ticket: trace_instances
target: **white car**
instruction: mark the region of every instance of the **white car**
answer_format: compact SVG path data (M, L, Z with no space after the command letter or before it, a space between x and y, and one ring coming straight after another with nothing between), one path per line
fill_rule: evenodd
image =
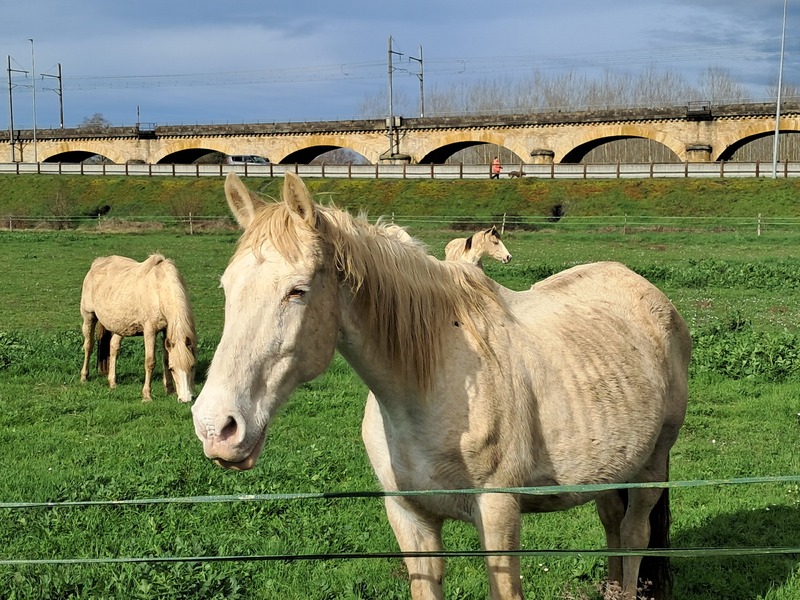
M247 164L254 165L268 165L270 161L260 156L252 155L228 155L225 159L225 164L232 165L243 165Z

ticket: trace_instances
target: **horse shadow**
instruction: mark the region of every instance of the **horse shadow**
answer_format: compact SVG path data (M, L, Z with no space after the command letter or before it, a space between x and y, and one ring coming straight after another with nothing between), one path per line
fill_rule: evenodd
M800 560L800 554L762 554L729 556L677 557L672 559L675 598L725 598L729 600L748 600L758 597L764 597L770 589L780 588L790 579ZM672 548L708 548L797 547L800 543L800 507L777 506L760 509L739 511L714 517L693 528L677 530L673 529Z

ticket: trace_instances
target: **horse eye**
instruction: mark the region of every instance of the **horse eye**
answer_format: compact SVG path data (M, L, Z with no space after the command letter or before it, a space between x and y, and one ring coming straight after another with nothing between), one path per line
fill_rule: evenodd
M307 290L300 288L294 288L287 294L286 299L288 301L299 301L303 299L307 292Z

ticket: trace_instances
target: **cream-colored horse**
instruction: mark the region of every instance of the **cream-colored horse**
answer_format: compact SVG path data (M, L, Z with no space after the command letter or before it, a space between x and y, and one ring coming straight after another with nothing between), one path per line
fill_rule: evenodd
M94 260L83 282L80 310L83 318L84 360L81 372L81 381L86 381L89 374L89 361L94 345L96 327L98 341L97 362L100 373L107 373L110 388L116 388L116 362L122 337L142 335L144 339L145 361L145 380L142 392L143 401L151 401L151 380L155 365L155 341L159 332L163 333L163 382L166 393L171 393L175 388L180 403L194 400L194 380L196 337L193 313L184 282L173 262L158 254L153 254L141 263L122 256L101 257Z
M684 419L691 342L686 325L669 300L655 287L617 262L578 266L541 282L530 291L514 292L499 286L479 270L461 263L431 260L424 250L390 229L314 203L298 176L286 173L282 203L265 204L253 196L233 173L224 185L229 204L244 232L221 281L226 295L224 329L204 387L192 409L195 429L207 456L227 468L252 469L262 451L270 421L294 388L324 372L337 348L375 395L367 404L361 432L372 464L384 490L478 489L598 483L667 481L668 456ZM512 551L520 548L520 512L561 510L595 499L610 548L667 547L668 489L655 488L541 495L518 493L452 494L386 497L386 511L402 552L438 553L442 550L441 529L446 518L473 522L487 551ZM413 599L441 598L445 561L440 557L410 556L406 558ZM490 555L486 561L492 599L523 597L518 556ZM626 594L633 599L640 574L640 556L609 560L609 579L620 581ZM666 580L641 573L654 583L654 594L666 593Z
M457 238L450 241L445 248L446 260L453 261L458 260L482 267L482 257L487 255L505 264L511 261L512 257L502 240L500 234L494 225L492 227L478 232L467 238Z

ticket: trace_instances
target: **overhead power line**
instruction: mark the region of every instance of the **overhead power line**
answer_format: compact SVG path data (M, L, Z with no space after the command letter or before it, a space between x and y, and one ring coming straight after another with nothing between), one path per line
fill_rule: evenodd
M772 53L759 43L730 45L675 47L656 49L587 53L568 55L532 55L489 57L426 58L426 74L465 76L487 73L500 74L531 70L577 70L589 68L631 67L649 65L685 63L706 63L714 66L725 61L753 61L771 58ZM73 76L64 78L65 84L72 90L214 86L317 82L315 81L381 80L385 78L386 62L376 61L288 68L181 74L102 76Z

